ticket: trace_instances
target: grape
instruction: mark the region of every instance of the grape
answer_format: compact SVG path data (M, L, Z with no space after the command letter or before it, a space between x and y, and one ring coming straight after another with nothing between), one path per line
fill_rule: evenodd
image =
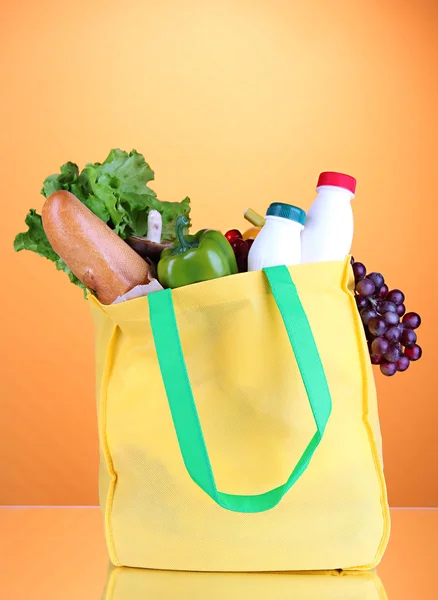
M235 237L230 243L234 251L236 256L245 254L247 250L247 245L246 241L241 238Z
M369 327L365 327L365 334L366 338L368 341L372 341L374 340L376 336L371 333L368 328Z
M383 337L377 337L373 340L371 344L371 350L373 354L373 355L380 356L384 355L389 349L390 345L390 343Z
M380 289L378 293L378 297L383 298L385 298L387 293L388 293L389 288L388 287L386 284L383 284Z
M394 312L396 313L397 309L396 305L394 303L384 300L377 303L377 309L380 314L383 314L389 311Z
M402 353L399 345L397 344L392 344L389 349L384 355L384 356L386 360L387 361L391 363L397 363L400 358Z
M374 272L368 275L367 274L367 278L371 280L374 283L376 291L379 291L382 286L383 286L384 282L384 278L380 273Z
M364 325L368 325L370 320L371 319L377 317L377 313L376 312L373 308L369 307L368 308L364 308L360 313L361 318Z
M368 307L368 299L365 297L360 295L356 295L355 298L358 309L360 310L364 308Z
M415 329L419 327L421 323L421 319L419 315L417 313L413 312L408 312L410 313L406 313L403 317L402 322L404 326L410 329Z
M352 266L353 271L356 283L357 282L361 280L365 277L366 273L366 269L364 265L363 264L359 262L355 262Z
M398 371L402 372L408 369L410 362L420 359L422 355L422 349L417 343L417 335L415 331L421 324L421 317L416 313L412 312L406 313L405 300L405 295L399 288L389 289L382 274L378 272L372 272L367 275L366 267L362 262L356 262L352 256L350 260L355 280L355 302L362 321L370 358L372 364L379 365L382 373L387 376L392 376ZM239 259L237 251L236 258Z
M248 256L249 248L247 243L245 240L235 237L230 243L234 251L239 272L246 272L248 269Z
M406 371L409 367L410 363L409 358L402 354L400 358L396 364L397 368L397 370L401 372Z
M399 324L399 317L396 312L386 311L382 316L383 322L384 320L386 324L391 325L395 325Z
M391 326L384 335L387 340L391 342L399 342L401 338L402 332L403 331L401 327L402 326Z
M414 330L405 328L401 336L401 341L402 345L408 348L412 348L416 343L417 339L417 335Z
M415 361L420 359L422 355L422 349L419 345L415 344L412 348L405 348L405 352L404 353L407 358L411 361Z
M404 315L406 311L406 308L404 304L403 303L398 305L397 306L397 313L400 317Z
M374 283L370 280L366 278L359 281L356 286L356 289L358 293L364 296L371 296L373 295L375 291L375 287ZM354 263L357 264L359 263Z
M397 289L393 289L395 290L392 290L388 293L386 298L387 300L392 302L397 305L401 305L404 302L405 298L404 293Z
M382 336L387 330L388 329L387 325L384 320L378 317L374 317L369 320L368 324L368 328L371 333L376 336Z
M382 362L380 366L380 369L382 373L386 376L390 376L394 375L397 371L397 365L393 363L387 362Z

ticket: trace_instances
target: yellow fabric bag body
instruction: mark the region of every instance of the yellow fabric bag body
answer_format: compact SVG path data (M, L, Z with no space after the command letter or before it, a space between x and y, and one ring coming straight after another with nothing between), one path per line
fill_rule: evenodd
M381 455L381 443L374 381L365 337L352 292L354 283L348 256L345 261L283 267L292 282L308 320L331 398L330 411L319 410L316 382L322 378L316 361L301 365L307 354L293 320L286 332L286 322L268 272L250 272L180 288L165 296L168 291L110 306L101 306L95 298L90 298L96 327L99 434L101 454L100 493L110 560L117 566L196 571L307 571L341 569L371 569L380 561L389 537L389 516ZM191 388L200 424L199 431L185 429L183 390L180 403L181 362L185 364L187 385ZM160 321L160 298L172 301L181 349L175 354L175 339L165 331L167 312ZM291 290L281 271L271 273L284 304ZM253 498L265 504L275 498L273 508L253 509ZM200 462L208 452L213 475ZM292 471L296 474L286 493L283 488ZM196 452L201 440L205 441L204 452ZM297 328L306 325L298 319ZM309 344L309 355L316 352ZM235 505L248 507L236 511Z
M384 588L378 576L372 571L357 573L338 572L301 574L219 573L194 573L167 571L155 571L140 569L130 569L122 567L115 567L109 571L105 593L102 600L168 600L176 597L180 600L254 600L388 600Z

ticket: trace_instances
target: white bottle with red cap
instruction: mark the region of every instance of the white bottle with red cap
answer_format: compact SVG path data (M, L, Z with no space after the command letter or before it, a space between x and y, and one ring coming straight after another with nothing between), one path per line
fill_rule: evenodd
M354 197L356 186L355 178L341 173L331 172L322 172L319 177L317 188L318 195L308 211L304 229L301 235L301 263L322 262L327 261L344 260L346 255L350 253L353 237L353 216L351 201Z

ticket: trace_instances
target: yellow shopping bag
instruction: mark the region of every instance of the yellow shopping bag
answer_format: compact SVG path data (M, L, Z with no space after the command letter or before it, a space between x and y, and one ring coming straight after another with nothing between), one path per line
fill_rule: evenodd
M106 307L91 299L97 332L97 369L99 432L101 452L100 499L105 518L106 538L111 560L115 565L161 569L204 571L289 571L374 568L385 550L389 533L389 516L383 472L376 396L366 341L352 293L353 280L348 256L345 261L273 268L213 280Z
M168 571L156 571L115 567L109 571L106 588L102 600L168 600L174 598L181 600L250 600L388 600L380 579L374 572L354 573L337 572L300 574L220 573L195 573Z

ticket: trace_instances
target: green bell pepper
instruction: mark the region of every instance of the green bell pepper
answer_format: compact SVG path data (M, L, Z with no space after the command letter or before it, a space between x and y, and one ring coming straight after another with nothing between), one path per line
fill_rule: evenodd
M234 252L228 241L223 234L218 231L204 229L193 235L184 235L184 230L189 224L188 218L181 214L177 219L175 228L177 241L169 247L163 250L157 268L158 278L163 288L175 288L199 282L238 273L238 269Z

